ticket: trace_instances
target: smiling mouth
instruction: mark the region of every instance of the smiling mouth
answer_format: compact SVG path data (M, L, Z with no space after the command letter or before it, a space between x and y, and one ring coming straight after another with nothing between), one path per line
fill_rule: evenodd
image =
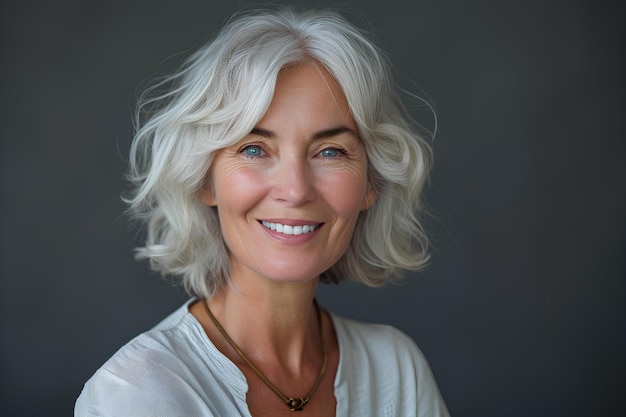
M290 225L286 225L279 223L272 223L265 221L261 221L261 223L264 227L273 231L287 235L300 235L310 233L319 228L322 224L312 225L296 225L294 226Z

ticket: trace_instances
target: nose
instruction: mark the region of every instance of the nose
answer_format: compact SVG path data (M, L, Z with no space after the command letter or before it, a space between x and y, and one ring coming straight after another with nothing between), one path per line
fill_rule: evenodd
M305 157L292 154L280 159L276 164L273 171L272 180L272 186L270 195L272 199L288 204L290 206L301 206L313 200L316 194L314 184L314 174Z

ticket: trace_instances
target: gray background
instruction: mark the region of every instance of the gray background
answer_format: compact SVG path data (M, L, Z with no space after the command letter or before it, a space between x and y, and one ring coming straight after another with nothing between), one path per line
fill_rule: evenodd
M400 85L430 98L437 107L440 129L435 144L436 164L427 196L433 215L428 226L435 245L431 266L422 274L410 275L404 284L373 290L350 284L320 288L320 301L338 313L366 320L390 323L408 332L427 355L452 414L458 416L566 416L619 415L625 411L624 388L626 342L625 227L624 61L625 43L622 2L584 1L415 0L401 2L345 1L338 8L361 27L365 17L398 68ZM255 2L221 2L182 0L90 2L89 0L1 2L0 223L1 230L0 415L68 416L85 380L124 342L153 325L187 299L183 292L148 272L145 264L133 262L134 232L128 229L119 197L132 130L129 117L138 85L148 77L171 70L199 42L215 32L232 11ZM412 103L411 110L427 127L433 122L423 108ZM327 5L331 2L320 1L297 4Z

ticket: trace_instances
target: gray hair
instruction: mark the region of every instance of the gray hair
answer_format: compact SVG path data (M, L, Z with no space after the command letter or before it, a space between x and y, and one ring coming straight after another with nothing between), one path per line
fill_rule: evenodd
M136 132L130 152L129 180L136 186L126 198L131 213L147 230L145 246L137 249L137 259L149 259L151 267L165 275L181 277L187 291L198 296L211 297L217 288L229 279L228 250L221 233L217 210L200 203L199 192L206 185L215 151L236 143L248 134L269 108L279 72L286 67L313 60L322 64L335 78L345 95L368 156L368 181L378 198L372 207L360 213L352 239L346 252L321 278L322 282L337 282L347 278L376 287L396 277L404 270L419 270L428 259L428 239L421 225L421 194L430 167L431 149L411 124L394 88L386 56L361 31L333 12L297 13L289 9L277 12L257 12L237 16L226 25L213 41L198 50L187 60L179 71L149 88L140 99L136 119Z

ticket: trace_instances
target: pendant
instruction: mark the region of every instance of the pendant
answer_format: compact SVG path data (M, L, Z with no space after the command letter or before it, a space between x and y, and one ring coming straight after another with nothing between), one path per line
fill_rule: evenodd
M310 400L301 398L297 399L289 398L287 402L287 404L290 408L291 411L301 411L308 402Z

